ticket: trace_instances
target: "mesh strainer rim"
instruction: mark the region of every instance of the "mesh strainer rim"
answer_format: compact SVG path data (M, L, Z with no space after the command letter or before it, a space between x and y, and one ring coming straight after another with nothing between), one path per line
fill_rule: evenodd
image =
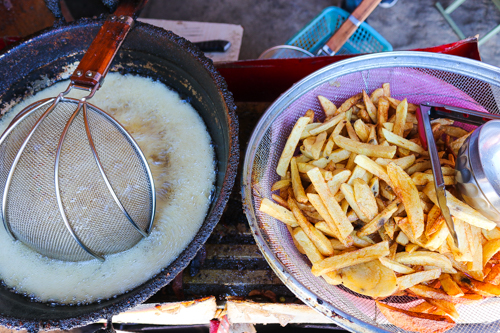
M320 85L334 78L365 70L395 67L405 67L422 68L449 71L478 79L491 84L500 85L500 69L482 62L452 55L413 51L396 51L376 54L365 55L343 60L325 67L311 74L295 84L278 98L264 113L256 126L248 143L243 166L241 191L243 207L256 243L274 272L291 291L306 304L329 318L338 325L346 329L357 332L390 332L382 328L363 321L346 313L320 298L295 278L273 252L264 238L260 229L253 204L252 171L257 149L264 135L279 115L287 109L296 99ZM344 318L334 317L335 313Z

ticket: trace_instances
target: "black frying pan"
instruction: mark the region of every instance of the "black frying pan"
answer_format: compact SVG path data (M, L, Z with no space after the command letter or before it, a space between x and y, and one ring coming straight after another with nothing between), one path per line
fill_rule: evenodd
M239 155L237 136L238 127L232 95L227 91L225 82L208 59L188 41L160 28L138 22L127 37L111 66L111 70L151 77L161 81L178 92L184 98L188 99L204 120L211 135L216 152L217 164L216 195L204 223L191 243L171 265L142 285L129 292L112 299L81 306L66 306L32 302L26 297L11 292L0 286L0 325L36 331L40 329L66 329L87 324L126 310L144 301L172 280L191 260L207 239L220 218L234 183ZM37 90L62 79L61 74L65 66L79 60L95 36L103 20L81 20L73 23L52 28L7 49L0 56L0 111L4 111L9 103L18 101Z

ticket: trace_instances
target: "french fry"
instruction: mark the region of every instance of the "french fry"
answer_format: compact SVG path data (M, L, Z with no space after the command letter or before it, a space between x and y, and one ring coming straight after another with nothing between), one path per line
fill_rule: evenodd
M378 88L372 92L370 96L370 98L374 104L377 104L380 98L384 96L384 92L383 88Z
M364 236L360 237L356 235L356 231L353 231L350 236L351 236L353 241L353 245L357 247L362 248L373 245L376 243L369 237Z
M371 178L371 173L368 172L364 169L356 165L353 170L352 173L347 182L347 184L352 185L355 179L359 179L357 178L363 179L368 182Z
M318 99L322 107L326 117L330 117L334 115L337 109L337 107L329 100L325 97L320 95L318 95Z
M383 123L387 122L388 118L388 113L390 104L389 103L385 98L379 98L378 101L377 124L379 139L380 140L385 139L381 131Z
M329 181L327 183L328 188L331 194L335 195L340 190L340 186L348 180L351 175L351 171L347 170L342 170L331 177L333 178Z
M360 140L358 136L351 123L347 121L345 125L347 133L350 139L357 142L360 142ZM332 137L333 140L336 137Z
M328 189L323 177L318 168L311 170L307 173L317 192L321 198L327 209L330 215L334 221L337 226L340 235L342 239L343 239L350 235L353 229L352 225L343 211Z
M400 231L395 241L399 244L405 246L409 243L409 240L405 233L402 231Z
M359 208L368 219L373 219L378 212L378 208L376 203L375 198L370 188L367 183L363 180L359 178L353 180L354 197Z
M447 243L450 248L454 258L459 261L472 261L472 253L470 249L469 242L467 239L466 230L467 227L465 222L458 218L452 217L459 244L460 246L457 248L455 245L455 243L451 237L451 235L446 238Z
M360 219L364 222L369 222L370 220L360 209L358 205L356 199L355 201L354 191L351 185L345 183L341 185L340 189L342 193L343 193L346 200L349 204L350 206L359 218Z
M441 333L454 327L455 323L452 319L447 316L436 315L434 314L413 312L393 307L376 301L377 307L390 323L409 331L413 331L423 333Z
M310 118L310 123L313 123L314 122L315 114L313 110L309 109L310 110L307 110L304 116Z
M390 89L390 83L383 83L382 86L383 92L384 90L384 95L385 97L389 97L391 96Z
M392 241L394 238L394 234L396 230L397 226L397 225L394 220L395 219L390 218L389 220L384 223L384 226L385 232L389 237Z
M486 238L488 240L499 239L500 237L500 228L498 227L495 228L491 230L488 230L482 229L482 233L485 239Z
M288 225L287 224L287 228L289 232L292 236L292 238L293 242L297 249L301 254L305 254L305 252L301 245L299 244L293 236L293 232L294 228L293 228ZM295 229L297 229L296 227Z
M337 236L328 225L325 221L320 221L315 224L315 227L320 231L327 236L331 238L336 238ZM339 242L341 242L336 239L335 240ZM336 250L335 246L334 249L335 250ZM312 202L311 199L310 202Z
M377 122L377 111L375 107L375 106L370 98L367 94L365 90L362 91L363 96L363 100L365 104L366 108L366 110L372 122L375 123Z
M410 155L408 156L396 159L388 159L378 158L374 161L379 165L382 166L386 166L391 162L392 162L399 166L404 170L410 167L410 166L414 164L415 160L415 155Z
M415 185L409 176L400 167L393 163L389 163L387 167L387 172L392 183L394 191L405 207L410 225L413 232L413 237L418 238L423 234L424 228L424 219L423 212L417 190Z
M322 132L316 136L315 140L311 148L311 154L314 160L316 160L320 158L321 152L327 137L327 133L323 131L324 132ZM325 165L326 167L326 162Z
M453 266L456 270L464 273L476 280L481 281L485 280L484 279L484 273L481 271L470 271L465 263L464 263L457 261L451 253L444 253L445 256L449 259Z
M290 186L291 185L291 181L288 179L282 179L284 180L280 180L274 183L271 189L271 191L274 191L286 188Z
M310 263L318 262L324 259L324 257L311 240L307 236L301 227L293 228L292 235L293 239L295 239L299 244L308 258L312 262Z
M422 148L422 147L415 143L402 137L395 134L385 129L382 129L383 134L387 141L399 147L415 152L424 156L428 156L428 152Z
M397 107L401 102L402 101L389 97L391 96L387 96L384 98L387 98L393 108L396 109ZM408 112L414 113L417 109L418 106L414 104L410 103L408 103Z
M399 290L404 290L409 288L420 283L436 279L440 276L442 270L438 269L432 269L430 270L422 271L398 277L397 279Z
M379 195L380 184L379 179L378 177L374 177L369 181L368 185L373 194L373 195L376 199ZM377 204L378 206L378 203Z
M292 227L297 227L298 223L292 212L284 207L277 204L266 198L264 198L261 203L259 210L271 216Z
M362 142L367 142L370 132L370 130L366 124L360 119L358 119L354 124L353 126L355 131L359 138Z
M499 286L498 285L500 284L500 265L498 264L494 266L493 266L490 271L484 279L484 282Z
M427 215L427 219L425 229L425 235L428 237L436 232L439 228L441 224L445 223L444 218L440 219L441 215L441 211L438 205L434 205Z
M296 157L293 157L290 162L291 178L292 186L294 194L296 200L302 203L306 203L308 200L303 187L296 161Z
M288 204L299 225L306 234L307 236L314 244L318 249L322 255L329 256L334 254L333 248L330 241L318 230L314 228L311 224L305 217L298 206L296 201L290 197L288 199Z
M456 271L453 267L449 259L445 256L441 254L433 252L425 251L416 251L412 253L405 252L401 252L396 254L395 261L396 261L402 264L411 265L433 266L438 267L445 273L456 273Z
M400 202L400 200L396 199L368 223L360 229L357 233L358 237L362 237L371 234L375 232L380 228L387 222L397 209Z
M406 120L408 108L408 103L406 99L406 98L397 106L396 111L396 118L394 124L393 133L401 137L403 137L405 122L406 124Z
M315 160L310 161L308 164L324 169L327 165L328 164L328 160L326 158L322 157ZM324 131L323 133L325 133ZM325 176L326 178L326 175Z
M408 309L409 311L421 313L434 313L433 310L434 312L437 308L436 306L432 305L426 301L425 300L421 303L419 303L419 304Z
M318 262L324 259L324 256L320 252L315 246L313 242L309 239L304 231L300 227L293 229L292 235L293 239L301 246L304 252L308 258L312 263ZM339 275L334 272L329 272L323 276L329 284L337 285L341 283L342 281Z
M321 216L328 226L332 234L344 244L346 244L347 237L342 237L339 231L337 226L330 215L327 209L324 205L323 202L318 194L307 194L308 198L311 203L317 211Z
M383 180L392 187L392 183L384 167L379 165L374 161L367 157L363 155L357 155L354 161L357 165L368 171L377 177Z
M422 284L418 284L409 288L410 291L415 295L421 297L425 299L437 299L452 302L454 301L454 297L449 295L445 292L440 289L438 289L428 286Z
M346 100L337 110L334 115L335 115L348 111L351 107L355 105L361 101L363 97L362 93L360 93L358 94L353 96Z
M500 287L492 284L475 280L468 277L464 274L460 272L452 275L453 280L458 284L480 295L485 296L500 296Z
M405 250L408 253L412 253L416 251L416 250L420 248L420 246L416 244L412 243L409 243L411 244L406 245Z
M464 221L470 224L487 230L491 230L496 227L496 223L492 222L469 206L465 203L461 201L456 198L448 191L446 191L447 205L450 210L451 215ZM437 199L434 187L434 182L427 184L423 190L423 191L429 198L433 203L437 205Z
M380 192L382 196L386 199L390 201L392 201L397 197L391 189L390 185L388 185L384 182L380 187Z
M430 160L425 160L423 161L415 162L413 165L408 168L407 172L410 176L417 172L422 172L431 168L431 165Z
M459 138L464 136L468 134L469 133L465 130L459 127L449 125L446 125L442 126L443 129L446 134L452 137Z
M427 241L424 245L424 247L432 251L434 251L438 250L440 246L444 243L446 243L447 238L449 235L449 231L444 221L444 218L440 217L441 220L442 218L442 222L438 228L434 233L427 237Z
M274 194L272 194L272 199L276 201L279 205L286 208L287 209L289 209L288 204L281 196Z
M310 119L309 117L301 117L296 123L293 128L290 134L283 150L280 158L278 162L277 171L276 169L277 174L281 176L285 176L292 157L299 141L302 133L308 123L309 123Z
M439 118L431 120L431 124L435 124L438 123L442 125L443 126L449 125L453 125L454 124L454 120L446 118Z
M307 124L301 134L300 139L301 140L303 140L313 135L309 133L311 130L318 127L322 125L322 123L310 123L308 124Z
M371 125L370 128L369 137L368 135L367 143L374 145L378 145L377 134L376 129L376 125Z
M418 172L417 172L412 175L412 179L415 184L421 186L421 185L425 185L430 182L434 182L434 179L433 174ZM443 176L444 181L446 186L453 185L455 185L455 177L453 176Z
M462 290L451 277L449 274L443 273L439 278L442 287L445 292L449 295L453 297L460 297L464 295L463 291Z
M344 168L349 170L353 171L356 165L355 166L354 160L357 155L358 154L352 153L351 154Z
M391 146L373 145L370 144L357 142L339 135L334 138L335 143L340 147L350 151L354 153L368 156L373 157L391 158L395 155L396 151L396 147Z
M374 245L370 246L354 251L338 255L336 255L326 258L320 262L313 265L312 272L316 277L332 271L377 259L381 257L389 255L389 249L388 242L381 242Z
M335 145L335 144L333 141L333 140L328 139L325 146L324 146L323 150L322 155L324 158L328 158L329 156L332 152Z
M394 272L404 274L409 274L415 272L414 269L389 259L385 257L380 257L379 260L382 264L388 268L392 269Z
M471 132L461 137L454 141L450 144L450 147L455 155L458 155L458 152L460 148L468 137L473 133Z
M451 166L445 166L441 168L443 176L450 176L455 174L455 169L450 167ZM429 169L425 171L425 173L432 174L432 169Z
M495 239L493 240L487 241L483 246L483 262L482 260L483 266L500 250L500 239Z
M470 229L470 233L471 239L468 239L470 248L472 252L472 262L468 263L468 268L472 271L482 271L484 266L483 263L483 257L482 236L481 229L477 227L467 224L468 228Z
M364 109L360 109L356 114L357 118L362 120L366 123L371 123L372 120L371 119L369 114L366 109L365 107Z
M309 133L312 135L316 135L329 129L335 126L341 121L345 119L345 115L346 114L342 113L328 120L319 126L315 128L310 130Z
M455 305L451 302L445 300L433 299L426 299L430 304L435 306L442 310L455 319L458 319L459 315L457 311L456 310Z
M348 150L344 150L346 149L339 148L334 151L329 155L328 159L330 162L337 163L341 161L343 161L349 158L351 154L352 153Z

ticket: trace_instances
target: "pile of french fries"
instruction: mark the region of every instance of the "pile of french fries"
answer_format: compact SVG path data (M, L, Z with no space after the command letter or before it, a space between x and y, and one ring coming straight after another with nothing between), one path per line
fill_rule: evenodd
M276 171L282 178L272 185L272 200L263 198L259 210L287 224L298 251L307 256L312 264L312 274L320 276L333 285L342 284L353 291L374 298L381 313L393 324L404 329L421 332L442 332L453 327L458 316L456 306L479 301L485 297L500 296L500 229L491 221L460 200L455 188L454 166L457 152L470 133L453 125L453 121L448 119L432 120L432 130L436 141L447 190L448 204L460 242L460 247L456 248L437 203L429 154L419 143L416 114L417 106L391 97L389 83L369 94L364 91L348 99L337 108L328 98L317 96L326 118L323 122L316 121L314 110L309 110L296 122L283 149ZM394 307L380 301L389 296L406 296L417 297L423 301L408 310Z

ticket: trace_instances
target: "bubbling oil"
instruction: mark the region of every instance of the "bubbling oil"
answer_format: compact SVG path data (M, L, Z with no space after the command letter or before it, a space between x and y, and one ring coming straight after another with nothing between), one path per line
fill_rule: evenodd
M144 77L109 73L103 86L89 102L104 110L124 126L136 141L146 157L154 179L157 198L156 216L151 234L132 248L124 252L107 256L105 261L92 260L81 262L64 262L43 257L18 241L12 241L4 228L0 225L0 278L7 287L16 292L27 295L37 301L67 304L84 304L106 299L126 292L148 280L167 266L186 248L201 226L208 210L215 179L214 153L210 136L201 118L191 105L182 100L177 93L170 90L163 84ZM15 106L0 119L0 133L2 133L16 114L31 103L44 98L54 97L66 89L68 82L61 82L38 93ZM82 98L86 92L72 91L68 97Z

